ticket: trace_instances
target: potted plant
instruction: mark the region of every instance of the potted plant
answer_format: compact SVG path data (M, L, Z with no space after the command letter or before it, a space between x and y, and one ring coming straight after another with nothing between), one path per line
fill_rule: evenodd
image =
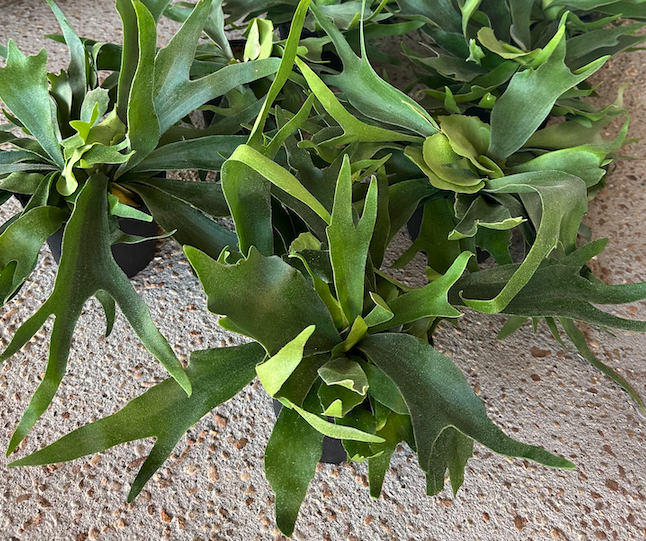
M112 244L137 244L150 238L125 233L117 222L119 217L157 223L180 243L195 245L213 255L236 243L235 235L217 223L215 217L229 213L219 184L159 178L159 173L171 169L217 170L231 152L245 139L216 124L206 133L177 124L201 104L275 72L280 60L269 58L223 66L200 79L190 76L197 44L210 11L211 0L202 0L166 48L156 50L156 21L161 15L162 3L119 0L116 5L126 30L122 47L104 46L79 38L55 3L48 1L59 22L71 57L69 69L58 74L46 74L46 51L27 58L11 40L6 51L6 66L0 70L0 97L6 105L9 124L2 127L1 140L12 148L1 152L0 201L5 202L13 193L25 197L25 208L0 227L0 304L20 295L20 288L34 268L41 245L62 227L62 255L54 289L46 303L18 329L0 359L7 360L33 336L51 314L56 317L52 332L48 368L9 444L9 453L15 449L52 400L64 374L75 325L86 301L94 295L103 305L107 321L106 335L111 332L117 304L142 342L190 396L191 385L177 357L153 323L146 306L112 256ZM115 70L104 82L99 82L98 71Z
M185 373L192 395L173 377L155 386L115 414L82 427L12 465L36 465L68 460L140 438L156 436L156 443L134 481L129 496L131 501L164 462L187 429L258 376L265 390L284 404L265 452L265 473L276 495L277 526L287 535L292 533L300 505L319 459L324 435L342 440L350 460L368 461L371 496L378 497L394 448L403 441L416 451L430 495L442 490L447 469L454 492L460 487L475 441L508 456L521 456L552 467L571 468L574 464L545 450L513 440L488 419L484 406L451 360L433 348L432 334L442 321L457 321L461 306L511 316L501 334L508 335L530 318L536 323L542 318L560 341L559 323L583 356L625 388L643 409L642 401L629 384L593 355L575 321L611 328L645 331L645 322L625 320L601 311L594 305L630 302L646 298L646 284L607 286L596 280L585 263L603 249L605 241L586 242L578 236L590 193L602 180L608 160L624 141L626 128L614 142L603 141L599 125L576 129L571 122L529 131L516 103L523 93L511 84L494 105L490 124L474 116L455 113L438 118L377 76L367 60L363 40L359 57L317 4L302 0L294 13L291 33L280 52L282 60L248 137L233 149L221 168L221 194L235 223L236 239L215 253L178 237L204 288L210 311L222 317L220 326L253 339L245 345L193 352ZM427 285L415 289L397 281L384 269L384 254L397 233L420 204L425 209L421 233L405 259L422 249L428 255ZM345 89L344 104L306 60L310 50L299 41L302 26L309 15L325 31L343 64L342 77L328 81L354 80L355 89ZM298 111L281 108L275 101L288 84L297 84L306 97ZM566 47L564 34L557 34L543 65L563 69ZM527 252L514 262L509 252L511 229L519 230ZM477 245L493 254L497 266L482 270L472 257ZM563 72L562 78L573 88L601 64L595 61L580 73ZM542 117L549 114L558 96L537 100ZM126 184L148 204L142 180ZM536 69L536 86L545 83ZM60 272L65 263L66 235ZM213 147L203 160L218 153ZM135 3L140 18L146 13Z

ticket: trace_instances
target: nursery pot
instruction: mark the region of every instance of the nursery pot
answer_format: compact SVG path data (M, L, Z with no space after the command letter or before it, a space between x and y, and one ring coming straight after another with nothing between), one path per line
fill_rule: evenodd
M135 244L116 244L111 247L112 253L116 262L129 278L133 277L146 267L153 258L157 247L158 239L152 239ZM128 234L147 237L158 235L158 226L156 222L145 222L128 218L118 218L118 222L122 231ZM56 263L60 263L64 227L48 237L47 242ZM28 203L30 195L14 194L23 207Z
M321 460L318 462L337 465L346 462L347 458L347 454L341 440L336 439L325 436L323 442ZM280 401L273 399L273 408L277 418L283 406Z

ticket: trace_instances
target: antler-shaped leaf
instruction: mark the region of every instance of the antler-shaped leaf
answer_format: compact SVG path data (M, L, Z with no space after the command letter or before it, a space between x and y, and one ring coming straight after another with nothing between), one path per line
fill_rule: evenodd
M191 391L191 384L168 343L155 326L145 303L136 293L125 274L115 262L110 249L110 235L107 194L108 178L101 174L95 174L89 178L80 193L64 234L61 260L53 292L41 308L17 330L12 340L0 357L0 363L13 355L29 340L51 315L55 316L50 345L50 352L46 373L11 439L7 454L12 452L49 405L64 375L75 326L86 300L102 290L114 299L144 345L162 364L177 381L188 395Z
M59 229L67 216L67 212L56 207L40 206L27 212L12 223L0 235L0 306L4 304L22 284L36 266L39 250L48 237Z
M342 340L325 305L301 273L276 256L264 257L254 246L250 248L247 259L241 259L236 265L226 265L214 260L193 247L186 246L185 251L189 260L195 269L208 298L208 308L212 313L228 316L220 324L259 341L272 356L276 353L309 325L315 325L316 329L305 347L305 355L329 351Z
M366 196L363 214L355 226L353 214L352 197L352 184L349 158L346 154L338 177L331 222L326 231L330 249L330 258L334 275L334 281L339 301L347 321L351 324L363 313L364 281L367 258L377 216L377 179L372 180Z
M393 380L401 392L411 416L420 467L430 476L437 476L434 466L439 466L443 474L451 459L447 454L451 449L450 445L438 455L440 438L448 428L454 428L464 435L503 455L527 458L551 467L574 468L573 464L567 460L554 455L539 447L523 444L508 437L488 418L484 404L471 389L462 373L451 361L428 344L408 334L383 333L366 338L358 346L371 360Z
M155 106L158 115L162 134L189 113L207 101L223 94L236 87L275 73L280 65L280 59L273 58L229 65L211 74L196 80L190 80L189 75L199 38L210 11L211 0L201 0L197 5L182 27L166 47L160 50L155 60L155 84L154 88Z
M473 254L469 252L463 252L454 262L444 275L422 288L414 289L395 299L387 305L393 313L393 317L384 323L373 328L370 332L372 333L381 331L428 317L438 317L453 318L460 317L461 313L450 304L447 299L449 290L454 283L461 277L469 261Z
M543 261L526 284L502 310L504 314L526 317L550 317L569 318L594 325L638 332L646 332L646 321L627 320L596 308L594 304L620 304L638 301L646 298L646 282L632 284L606 285L593 278L589 279L581 275L581 269L588 259L603 250L607 239L602 239L583 246L566 258ZM453 286L451 293L452 304L460 303L457 297L458 291L463 296L476 298L499 294L523 266L516 264L509 264L466 275Z
M64 165L64 158L60 144L61 138L56 119L53 102L50 98L46 69L47 53L43 48L37 56L26 57L11 39L9 42L6 66L0 69L0 98L18 119L36 139L54 163L62 169Z
M82 104L86 94L88 83L88 78L86 72L86 55L85 48L81 40L76 33L59 7L51 0L46 0L57 19L61 28L67 46L70 54L70 62L67 73L72 94L72 103L71 118L79 118Z
M599 69L609 57L607 56L597 59L573 73L564 62L566 51L565 34L548 60L536 69L529 68L513 76L505 93L496 102L491 113L491 142L487 155L495 160L500 160L508 157L524 145L548 115L557 99L565 92L583 81Z
M539 195L541 208L540 223L537 227L536 239L525 259L503 288L490 300L463 299L467 306L486 313L496 313L502 311L530 279L544 259L561 243L568 254L574 250L578 229L582 219L587 210L587 199L585 182L580 178L561 171L541 171L514 175L488 181L486 191L495 194L505 194L516 193L520 195L534 193Z
M362 22L361 27L361 58L356 55L339 30L316 4L312 4L311 9L319 23L332 40L343 63L344 69L340 75L324 77L325 82L342 90L350 103L360 112L370 118L396 126L405 128L425 137L435 134L440 130L434 119L418 104L414 100L379 77L368 61ZM365 6L365 0L362 5L362 17Z
M347 144L355 141L366 142L388 142L401 141L420 142L420 137L403 134L383 128L370 125L359 120L344 108L333 92L301 59L295 58L296 64L301 71L310 88L327 112L339 124L343 131L343 135L338 135L336 130L331 138L322 141L317 138L315 142L322 145L333 146ZM320 134L327 135L327 130L321 130Z
M10 466L30 466L60 462L103 451L118 444L150 437L156 437L155 444L134 480L127 501L133 501L150 477L161 467L185 432L215 407L233 397L255 377L255 366L266 356L263 349L257 342L238 346L199 351L192 353L185 373L192 386L193 392L189 398L175 380L169 378L134 399L121 410L114 414L79 428L48 446L22 459L12 462Z

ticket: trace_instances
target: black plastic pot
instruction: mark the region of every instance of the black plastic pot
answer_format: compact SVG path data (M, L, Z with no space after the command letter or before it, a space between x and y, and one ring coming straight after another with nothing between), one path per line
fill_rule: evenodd
M323 441L322 452L322 456L319 462L330 464L341 464L347 461L347 454L341 440L336 439L325 436ZM273 399L273 408L277 418L283 406L280 401Z
M321 55L321 59L327 62L326 68L327 67L339 72L343 71L343 64L338 56L335 52L328 50L324 50ZM278 26L280 40L284 40L287 39L291 28L291 23L283 23ZM301 32L301 39L306 39L312 37L316 38L321 36L316 32L312 32L304 27Z
M133 277L146 267L154 257L158 242L156 238L135 244L114 244L111 249L116 262L129 278ZM122 231L128 234L146 237L157 236L159 229L156 222L147 222L126 218L118 218L119 225ZM63 233L65 229L61 228L47 239L54 260L59 263L61 255ZM23 207L28 203L30 195L14 194Z

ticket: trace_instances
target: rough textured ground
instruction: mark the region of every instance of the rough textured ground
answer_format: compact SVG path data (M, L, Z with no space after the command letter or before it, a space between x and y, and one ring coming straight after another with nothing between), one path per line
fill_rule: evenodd
M469 465L465 485L455 500L448 490L438 498L427 498L415 458L406 447L396 453L380 500L372 501L368 495L365 465L321 466L310 488L294 538L301 540L545 540L645 539L646 535L646 459L644 424L624 392L590 367L571 349L563 350L542 327L535 336L528 328L502 343L494 341L502 319L467 313L458 329L442 328L436 344L456 361L486 404L493 419L511 435L571 458L579 468L574 471L554 471L527 462L499 457L480 447ZM273 421L270 400L252 385L197 425L132 505L125 504L129 484L153 442L136 442L70 463L44 468L8 469L6 458L0 458L0 540L150 540L268 540L277 537L272 508L272 496L262 472L262 455ZM88 304L78 326L66 378L53 403L18 454L22 457L83 423L110 414L165 376L121 319L106 341L102 316L96 303ZM150 305L155 320L178 354L238 341L217 327L215 318L206 313L204 296L177 246L169 240L161 245L156 259L133 282ZM644 226L646 169L644 162L621 161L601 195L591 206L587 222L594 227L596 237L609 236L611 244L594 265L605 281L619 283L645 280L646 230ZM0 369L0 441L6 444L46 365L48 326ZM0 44L11 38L32 55L47 42L55 66L64 63L63 50L39 36L58 29L43 0L28 0L11 5L0 1ZM632 113L632 136L646 136L646 81L644 77L645 51L619 57L597 75L603 95L610 101L620 82L631 81L625 103ZM646 337L619 332L616 338L589 330L595 352L646 394ZM36 272L19 299L0 310L0 345L44 301L53 284L55 265L46 247ZM119 24L110 0L60 0L60 4L75 27L94 39L119 40ZM646 320L645 303L617 310L621 314ZM646 141L629 146L631 156L646 156ZM12 200L0 209L0 221L17 210ZM165 22L160 31L167 40L172 26Z

